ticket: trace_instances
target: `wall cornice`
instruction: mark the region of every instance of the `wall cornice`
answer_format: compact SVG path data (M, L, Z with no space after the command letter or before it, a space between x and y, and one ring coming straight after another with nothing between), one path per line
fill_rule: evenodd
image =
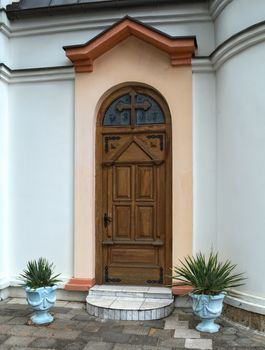
M250 47L265 41L265 21L263 21L247 28L240 32L234 35L224 42L218 47L216 49L210 56L211 61L213 65L214 70L218 70L225 62L239 53L245 50Z
M192 60L192 71L195 73L209 73L218 70L223 64L236 55L250 47L265 41L265 21L263 21L242 31L231 37L222 44L208 57L194 57ZM0 80L1 80L7 83L19 83L39 81L66 80L74 80L74 68L70 66L45 68L40 68L17 70L11 70L5 64L0 64Z
M60 18L55 22L50 21L44 24L28 25L26 24L22 27L18 25L5 21L5 27L1 28L1 19L0 22L0 31L10 38L25 36L41 35L48 34L53 34L72 31L89 30L93 30L102 31L117 21L121 19L122 15L118 16L104 16L97 19L85 18L82 19L78 18L75 19L71 18ZM150 25L160 25L181 23L190 22L211 22L211 17L207 9L208 8L199 8L194 10L194 6L192 9L184 9L178 12L171 10L167 13L161 14L145 15L133 16L138 20Z
M213 70L213 66L211 60L208 58L210 57L196 57L192 59L192 72L195 73L211 73L215 70Z
M74 80L74 70L72 66L66 67L37 68L32 69L12 70L5 65L0 63L0 80L10 84L21 83L38 82L55 81L70 80Z
M209 8L209 10L212 20L214 20L218 17L225 7L233 1L234 0L213 0L210 5Z

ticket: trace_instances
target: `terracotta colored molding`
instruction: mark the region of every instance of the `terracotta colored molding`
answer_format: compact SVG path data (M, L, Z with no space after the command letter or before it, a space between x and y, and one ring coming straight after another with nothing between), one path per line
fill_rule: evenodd
M116 23L85 44L64 47L67 57L71 60L74 65L76 72L92 72L94 60L117 45L118 44L132 35L145 42L169 54L172 66L176 66L191 65L191 60L196 48L196 41L195 37L172 37L153 28L145 25L128 16L127 16Z
M95 285L95 279L83 278L73 278L65 285L64 289L70 291L87 291L92 287Z
M193 291L193 288L190 286L173 286L172 289L172 294L175 295L184 295L189 293Z

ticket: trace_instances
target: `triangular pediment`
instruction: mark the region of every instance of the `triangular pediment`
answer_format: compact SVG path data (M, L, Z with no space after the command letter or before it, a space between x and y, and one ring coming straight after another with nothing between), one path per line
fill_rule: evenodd
M116 160L119 161L123 161L127 162L132 161L149 161L153 159L135 142L132 142L118 157Z
M173 37L168 35L142 23L128 16L126 16L91 40L84 44L64 47L67 57L73 62L76 72L93 72L93 61L120 43L130 36L134 36L143 41L169 54L172 66L187 65L191 65L191 58L195 51L196 45L196 41L195 37Z

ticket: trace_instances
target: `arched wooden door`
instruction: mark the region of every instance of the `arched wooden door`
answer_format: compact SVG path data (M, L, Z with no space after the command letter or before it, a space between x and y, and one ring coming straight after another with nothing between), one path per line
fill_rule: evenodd
M161 285L170 283L169 275L171 274L172 250L171 203L172 199L171 168L171 120L167 105L163 98L155 91L141 86L130 86L118 90L106 99L100 108L97 129L97 146L96 158L97 162L96 185L96 282L100 284L104 283L146 285Z

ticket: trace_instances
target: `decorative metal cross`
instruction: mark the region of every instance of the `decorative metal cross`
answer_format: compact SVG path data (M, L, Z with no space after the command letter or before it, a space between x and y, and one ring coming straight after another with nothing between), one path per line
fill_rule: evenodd
M147 111L151 106L150 102L146 100L144 102L140 103L136 103L136 93L132 91L130 94L131 100L131 102L129 103L125 103L121 102L117 104L116 109L120 112L122 112L124 110L130 110L131 112L131 125L133 129L135 127L136 119L136 111L137 109L141 109L145 111Z

